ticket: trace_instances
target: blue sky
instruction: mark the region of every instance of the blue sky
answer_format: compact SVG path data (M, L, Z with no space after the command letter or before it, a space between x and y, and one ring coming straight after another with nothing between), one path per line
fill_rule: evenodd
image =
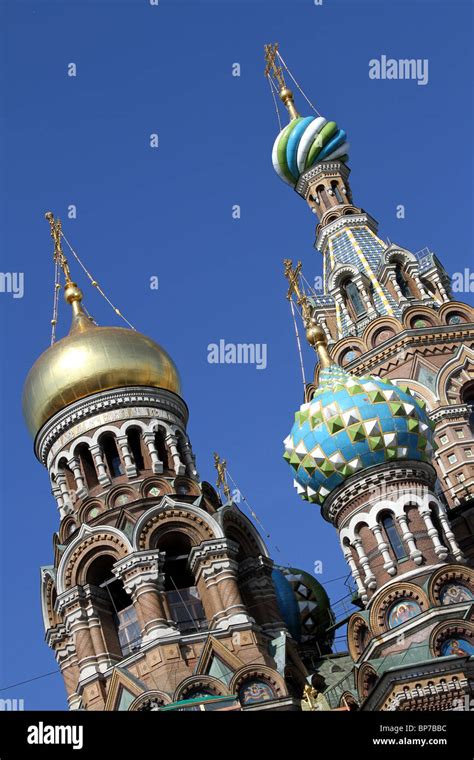
M53 272L49 228L42 215L49 208L63 218L64 231L100 283L135 327L164 345L178 364L190 413L189 429L202 478L214 481L212 451L227 457L231 474L270 533L269 548L277 562L312 570L315 561L323 561L323 583L348 573L334 529L323 521L316 508L298 500L281 450L303 391L282 270L282 258L301 259L308 280L322 272L321 256L313 250L315 220L303 200L277 178L271 167L271 148L278 129L274 108L263 74L263 43L278 40L283 56L317 109L347 130L351 144L351 184L355 201L380 221L380 234L415 251L427 246L436 252L451 273L470 265L472 246L472 185L471 4L467 2L354 2L298 0L247 2L161 1L155 8L147 0L78 2L2 1L1 147L4 168L0 199L3 272L25 272L24 298L0 292L4 368L2 383L3 448L2 453L0 688L55 670L55 660L44 642L39 599L39 567L52 561L52 536L59 523L46 472L35 460L21 413L21 388L30 365L49 344ZM369 60L381 56L429 59L429 84L369 79ZM208 364L207 346L222 339L236 343L267 343L268 367ZM24 698L26 709L63 709L66 704L61 676L55 675L1 692L0 696ZM86 287L86 304L101 324L117 323L108 306ZM334 602L347 592L341 580L326 585ZM60 335L68 328L69 315L62 305ZM77 206L77 220L67 220L68 205ZM159 135L159 149L148 146L151 132ZM396 205L406 206L406 219L396 219ZM313 370L310 350L304 352L308 375ZM232 219L232 205L241 205L241 219ZM241 64L241 77L232 77L232 63ZM77 77L67 77L67 65L77 65ZM152 276L159 276L159 290L149 289Z

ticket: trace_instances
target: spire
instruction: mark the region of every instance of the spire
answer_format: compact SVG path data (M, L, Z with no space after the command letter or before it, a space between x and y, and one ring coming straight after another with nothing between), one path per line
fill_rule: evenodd
M292 120L299 117L294 102L293 92L286 85L282 69L276 62L276 58L279 58L278 47L278 43L264 45L266 65L264 75L269 78L277 90L280 98L287 109Z
M93 323L84 311L81 305L83 294L80 288L72 280L69 265L66 257L62 249L61 236L62 238L62 227L60 218L55 218L52 211L45 212L45 219L49 222L51 231L51 236L54 242L54 252L53 257L56 265L62 269L65 279L65 288L64 295L66 302L71 305L73 314L70 333L83 332L94 327Z
M286 298L290 301L295 294L297 303L301 308L303 321L306 331L306 338L309 344L314 348L318 355L321 368L326 368L335 364L329 353L327 339L324 330L317 322L312 315L312 309L307 295L303 292L300 281L302 265L300 260L293 269L293 261L287 258L284 262L284 273L289 283L289 287Z

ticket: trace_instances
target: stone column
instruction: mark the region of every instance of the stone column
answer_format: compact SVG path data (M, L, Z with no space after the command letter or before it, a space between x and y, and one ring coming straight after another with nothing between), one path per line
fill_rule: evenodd
M395 271L393 267L388 268L388 276L393 286L399 301L399 303L403 304L408 302L408 299L404 296L402 291L397 281Z
M181 440L182 442L182 453L187 473L191 477L195 480L199 480L199 475L196 469L194 456L189 442L187 438L183 436Z
M353 558L351 550L349 546L341 544L343 553L346 560L348 564L357 587L358 592L360 595L363 602L366 603L368 600L368 596L364 584L362 580L356 563Z
M354 324L353 320L347 308L342 296L339 292L334 295L336 303L340 306L343 316L350 324Z
M106 588L100 588L86 583L82 588L87 605L87 615L90 634L98 665L98 669L103 673L122 658L122 654L113 616L114 612L109 593Z
M137 470L132 457L130 450L127 435L116 437L116 441L119 446L121 450L122 455L125 467L125 472L128 478L135 477L137 476Z
M272 578L273 562L268 557L260 556L247 558L239 565L239 585L245 592L245 596L248 601L247 613L260 624L263 631L272 636L278 635L282 630L286 630L286 625L282 618L277 602L275 588Z
M237 544L229 539L221 538L205 541L192 549L189 558L189 565L195 579L206 614L211 629L227 629L230 625L234 625L252 622L243 603L237 580L238 565L235 560L238 550Z
M370 589L374 589L378 586L374 575L370 567L370 563L363 547L362 541L359 537L355 537L352 542L352 544L356 550L365 575L365 580L366 586Z
M108 475L103 456L102 450L99 444L97 444L90 447L90 451L94 461L96 469L98 480L101 485L107 485L111 483L111 481Z
M434 274L433 279L438 288L439 291L443 302L446 302L450 300L449 296L444 287L442 283L441 279L438 274Z
M354 283L359 286L360 292L363 300L365 304L368 317L372 319L376 318L378 316L376 311L371 301L369 293L365 285L361 281Z
M89 628L87 612L87 604L83 590L80 586L76 586L62 593L57 600L57 610L63 619L67 633L72 636L77 657L80 676L80 681L100 672L98 666L96 655Z
M72 503L65 475L59 472L55 477L55 481L59 487L64 505L64 509L66 513L70 512L72 509Z
M77 457L70 457L72 458L68 461L68 465L73 473L76 485L76 495L80 498L86 496L88 492L82 474L79 461Z
M163 471L163 463L159 458L158 452L156 448L155 441L155 432L144 432L143 435L143 439L148 449L150 456L152 467L152 471L156 474L161 474Z
M65 508L65 504L63 495L60 487L56 479L56 481L52 483L52 487L51 491L54 498L55 498L61 519L68 513Z
M114 573L123 583L125 590L131 597L137 616L141 631L143 643L179 634L178 630L169 624L164 604L164 576L161 569L165 559L165 553L154 550L141 550L127 556L115 564L113 568Z
M458 562L462 562L464 559L463 553L458 545L450 524L445 510L438 504L438 512L440 521L446 538L449 544L451 551L455 558Z
M387 573L391 575L396 575L396 567L394 561L393 561L389 552L387 543L384 540L381 528L378 524L371 527L371 529L376 539L378 548L384 560L384 564L383 566Z
M438 531L432 521L431 509L427 506L419 507L419 512L423 519L429 536L433 542L436 555L442 560L446 558L448 551L445 546L441 543Z
M181 461L177 446L177 437L171 434L168 434L165 439L165 443L166 443L168 447L172 457L174 465L174 469L177 475L185 475L185 466Z
M421 564L423 558L421 552L417 548L412 534L408 527L407 519L405 514L401 515L397 515L396 519L400 527L402 534L402 538L408 549L410 558L418 565Z

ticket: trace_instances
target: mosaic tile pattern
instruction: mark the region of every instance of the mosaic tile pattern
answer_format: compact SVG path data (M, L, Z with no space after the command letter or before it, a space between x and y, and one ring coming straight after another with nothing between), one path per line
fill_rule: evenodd
M329 598L322 584L314 577L305 571L299 569L279 566L275 566L272 575L276 590L279 608L291 634L299 642L304 642L316 639L322 645L330 647L334 637L334 632L328 633L327 629L332 625L335 619L330 604Z
M430 461L434 450L433 425L424 408L424 402L414 398L406 387L396 386L372 376L357 377L334 365L320 372L320 385L310 403L304 403L295 415L295 422L290 434L285 440L285 457L295 474L295 487L303 499L322 505L327 496L353 474L372 466L398 460Z

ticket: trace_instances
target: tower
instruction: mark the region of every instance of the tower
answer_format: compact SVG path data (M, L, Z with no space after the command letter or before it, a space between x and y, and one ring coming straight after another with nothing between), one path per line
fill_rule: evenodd
M472 561L472 504L474 473L470 460L474 446L472 421L473 347L474 327L471 307L452 300L448 276L435 256L427 251L420 257L397 245L385 243L377 235L377 222L353 201L347 164L346 134L321 116L300 117L284 80L278 46L266 46L267 76L289 112L291 122L279 132L273 147L273 165L278 175L304 198L318 218L315 247L323 256L323 294L306 290L301 280L301 264L284 263L290 286L288 296L299 306L309 342L320 357L313 381L306 386L304 403L296 414L293 429L285 441L285 458L293 469L297 491L304 499L320 506L323 517L334 525L357 588L359 608L348 622L348 648L354 665L349 675L324 693L331 708L354 703L368 710L452 709L472 693L472 681L474 574L467 562Z
M298 607L298 590L293 583L296 571L275 568L264 543L251 521L236 507L227 484L225 462L215 455L224 500L209 483L200 481L187 429L188 413L175 363L162 347L134 329L97 326L86 313L80 288L74 282L63 250L61 222L48 213L55 250L56 272L64 275L64 296L72 311L71 331L42 353L29 372L23 394L24 416L34 440L35 455L47 470L58 511L58 531L54 534L54 562L41 569L41 602L47 643L53 649L64 679L70 709L94 710L233 709L298 709L308 674L303 661L308 644L330 651L330 637ZM332 620L327 597L314 579L310 584L319 618ZM307 635L301 636L303 621ZM61 287L56 276L56 293Z
M300 117L296 110L291 91L285 86L277 47L267 46L267 75L272 76L273 86L288 109L291 120L276 137L273 150L273 164L278 175L302 197L319 220L314 245L323 262L323 291L307 293L314 317L324 330L333 358L343 366L360 373L371 372L405 386L426 402L430 416L436 421L435 437L437 448L433 461L438 477L436 490L447 505L453 529L470 564L474 562L474 314L472 307L453 299L450 278L435 254L426 249L416 254L398 244L385 241L377 235L378 224L373 217L353 201L347 164L349 145L344 131L322 117Z

